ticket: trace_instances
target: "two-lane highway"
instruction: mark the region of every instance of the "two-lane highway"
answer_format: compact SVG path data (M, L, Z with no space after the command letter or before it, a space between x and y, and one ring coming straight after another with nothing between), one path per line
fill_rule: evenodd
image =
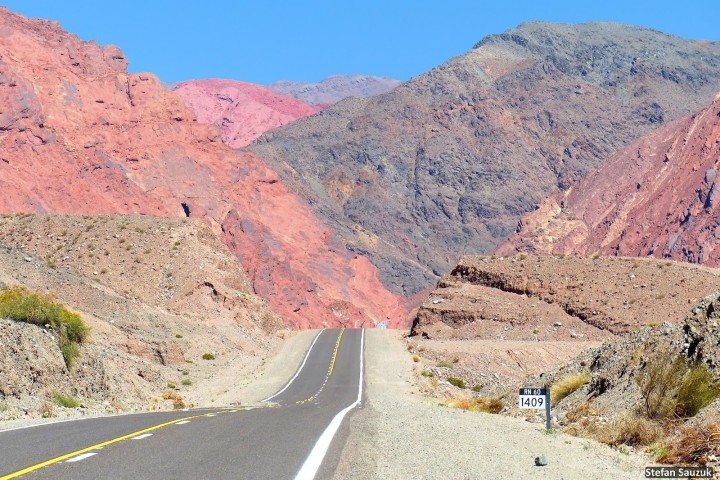
M24 479L155 479L159 478L268 479L316 478L318 472L333 472L339 448L330 448L333 442L344 441L334 436L346 415L359 405L362 398L362 385L364 332L358 329L326 330L318 334L297 372L282 390L265 400L267 407L248 410L236 409L221 409L127 415L41 425L37 427L0 432L0 480L20 477ZM336 454L327 455L328 449Z

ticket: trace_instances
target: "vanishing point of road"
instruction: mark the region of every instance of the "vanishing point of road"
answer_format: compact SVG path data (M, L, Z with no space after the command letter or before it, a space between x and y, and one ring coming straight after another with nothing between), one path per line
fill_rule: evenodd
M219 408L123 415L66 421L4 431L0 431L0 480L8 480L12 478L94 480L106 478L120 479L298 479L329 478L333 474L348 432L344 417L362 402L364 330L359 329L324 329L317 334L297 372L279 392L263 401L264 408Z

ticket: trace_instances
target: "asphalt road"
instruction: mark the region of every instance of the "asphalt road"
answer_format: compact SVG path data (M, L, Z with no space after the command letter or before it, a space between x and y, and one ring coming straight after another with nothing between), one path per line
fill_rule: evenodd
M106 478L121 479L261 479L324 478L332 475L347 434L347 423L340 412L351 413L361 399L362 351L363 334L361 329L322 330L316 338L302 366L290 383L277 394L266 401L267 407L248 410L236 409L211 409L126 415L40 425L35 427L0 432L0 478L97 480ZM37 465L42 467L15 477L17 473Z

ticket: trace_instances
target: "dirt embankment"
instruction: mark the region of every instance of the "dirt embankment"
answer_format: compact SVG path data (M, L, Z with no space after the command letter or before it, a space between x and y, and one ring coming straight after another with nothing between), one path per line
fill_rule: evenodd
M254 295L241 265L202 220L137 216L89 216L20 215L0 217L0 281L6 286L20 285L36 291L51 292L65 305L81 314L91 330L89 341L83 344L77 366L66 368L51 330L3 320L0 347L1 371L0 380L0 419L41 416L49 403L55 415L63 415L64 409L52 405L54 394L61 393L77 397L84 405L83 413L153 408L173 408L173 400L162 400L163 393L181 398L185 404L211 404L221 393L229 403L228 387L211 395L203 395L216 384L237 385L247 381L281 343L273 333L283 324L262 299ZM203 355L211 353L214 359L204 360Z
M619 335L666 322L679 323L702 297L720 288L720 277L715 270L687 264L649 259L614 258L540 257L522 254L512 257L464 257L456 267L439 281L438 286L420 308L414 322L409 349L422 360L423 368L441 380L451 377L463 378L468 387L476 386L484 391L502 392L504 386L516 384L528 376L550 371L572 361L579 354L613 340ZM427 377L419 380L425 390L432 395L445 396L456 394L454 390Z

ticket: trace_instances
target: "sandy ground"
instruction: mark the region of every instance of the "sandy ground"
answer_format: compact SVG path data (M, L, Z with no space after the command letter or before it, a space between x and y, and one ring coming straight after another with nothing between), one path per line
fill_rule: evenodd
M463 411L441 406L421 396L411 381L412 358L407 352L399 331L368 330L366 338L366 399L362 409L355 411L350 419L350 433L334 478L339 479L486 479L635 479L642 478L642 467L650 461L639 455L622 453L599 443L558 433L545 434L542 426L503 416ZM540 468L534 465L535 456L546 454L549 464Z

